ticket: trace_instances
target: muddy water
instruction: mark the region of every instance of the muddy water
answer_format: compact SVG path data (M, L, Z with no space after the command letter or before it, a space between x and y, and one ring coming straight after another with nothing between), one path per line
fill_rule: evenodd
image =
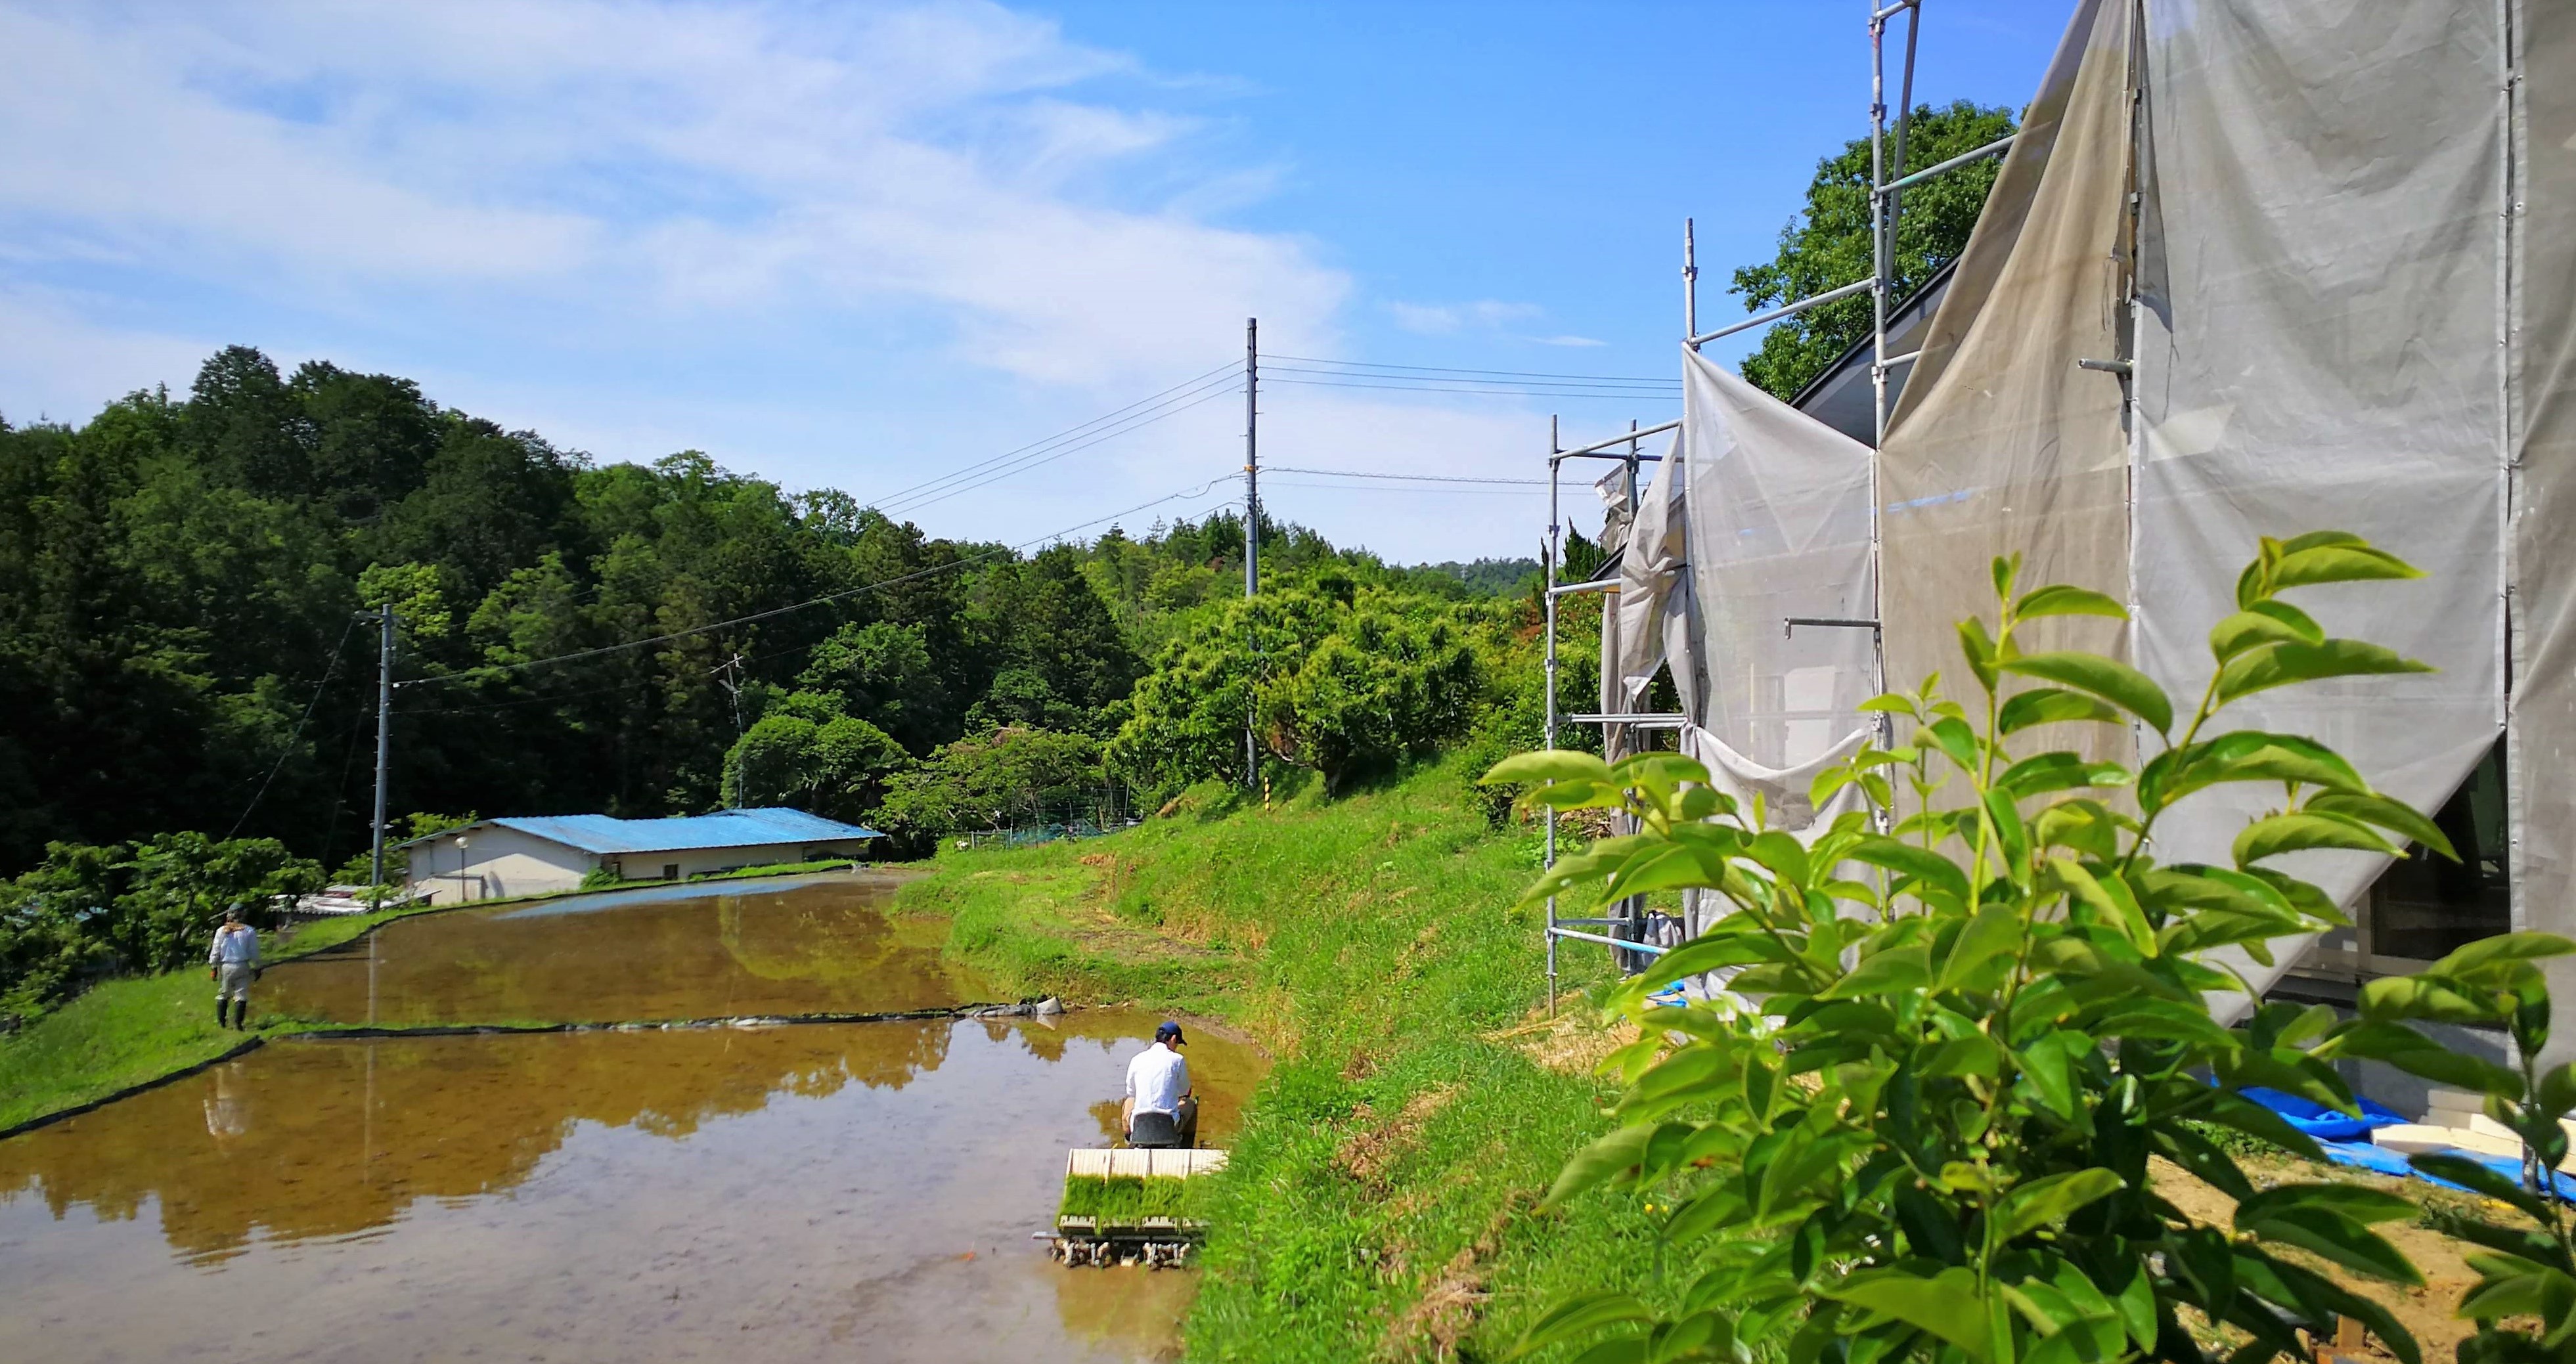
M459 1023L664 1020L797 1013L894 1012L990 998L975 980L944 962L938 948L945 926L895 924L881 914L900 880L882 873L858 873L729 889L700 885L567 899L511 908L454 911L396 921L343 948L269 970L253 1000L261 1016L405 1026Z
M1055 1267L1029 1237L1052 1213L1066 1147L1104 1141L1125 1067L1155 1020L1110 1010L1050 1020L892 1022L737 1029L289 1042L0 1145L0 1360L222 1360L645 1359L1122 1360L1172 1358L1194 1274ZM1208 1036L1189 1048L1207 1138L1224 1141L1261 1066L1257 1053Z

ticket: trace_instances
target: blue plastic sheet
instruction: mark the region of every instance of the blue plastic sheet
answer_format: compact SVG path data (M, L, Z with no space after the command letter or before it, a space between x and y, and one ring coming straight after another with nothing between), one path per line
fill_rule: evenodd
M2284 1118L2290 1125L2320 1142L2367 1142L2370 1132L2379 1127L2405 1124L2410 1120L2365 1097L2357 1099L2360 1116L2348 1115L2285 1092L2255 1086L2238 1092Z

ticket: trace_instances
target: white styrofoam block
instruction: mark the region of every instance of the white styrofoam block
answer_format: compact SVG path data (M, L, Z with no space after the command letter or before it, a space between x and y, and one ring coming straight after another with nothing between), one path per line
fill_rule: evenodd
M2520 1156L2521 1146L2517 1140L2501 1139L2468 1129L2417 1124L2404 1124L2379 1128L2373 1134L2374 1144L2409 1154L2425 1153L2455 1148L2482 1154Z

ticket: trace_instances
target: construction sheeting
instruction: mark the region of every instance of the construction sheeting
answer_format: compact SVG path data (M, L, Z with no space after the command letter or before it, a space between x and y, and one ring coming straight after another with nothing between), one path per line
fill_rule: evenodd
M2227 710L2219 725L2308 735L2340 750L2379 788L2427 812L2438 808L2495 742L2501 727L2503 475L2498 275L2502 140L2496 14L2492 0L2357 6L2338 0L2162 0L2151 8L2146 49L2149 127L2135 384L2140 427L2135 510L2138 663L2188 710L2210 678L2209 627L2234 610L2234 584L2259 539L2327 529L2355 531L2426 570L2426 580L2310 588L2293 597L2334 635L2372 640L2439 666L2440 673L2300 685L2259 694ZM2195 795L2156 826L2161 860L2228 862L2230 840L2250 816L2279 805L2277 790L2233 785ZM2278 864L2354 904L2386 861L2360 853L2301 853ZM2241 962L2258 988L2278 977L2302 945L2279 944L2272 969Z
M1696 656L1683 572L1687 556L1684 484L1676 460L1669 455L1661 462L1629 521L1617 561L1619 589L1604 605L1601 697L1604 714L1631 714L1647 710L1646 697L1655 673L1669 661L1685 714L1691 711ZM1625 726L1613 726L1605 731L1605 751L1615 757L1634 749ZM1629 473L1623 466L1599 484L1605 502L1624 489Z
M2513 491L2514 698L2508 768L2516 926L2576 934L2576 710L2576 499L2576 239L2567 228L2576 221L2576 5L2525 2L2515 7L2523 79L2514 84L2520 134L2510 152L2522 173L2511 270L2512 448L2518 475ZM2576 963L2561 957L2550 963L2553 992L2560 1001L2576 1000ZM2576 1027L2562 1022L2551 1065L2576 1058Z
M2130 5L2089 0L2078 8L2022 139L2011 152L1932 325L1931 341L1883 445L1881 473L1886 668L1889 685L1908 690L1939 669L1952 696L1975 694L1959 660L1954 625L1965 617L1994 615L1990 561L2021 552L2025 586L2061 581L2125 596L2128 578L2127 451L2119 380L2076 363L2117 358L2127 279L2121 261L2126 225ZM2071 617L2042 620L2022 640L2026 651L2074 646L2125 654L2126 640L2113 621ZM2131 747L2124 732L2091 726L2035 737L2040 745L2084 748L2097 758L2126 759Z
M1871 630L1846 626L1786 626L1791 618L1867 621L1877 615L1870 540L1870 449L1783 403L1707 358L1685 348L1685 412L1680 463L1687 476L1687 557L1704 640L1699 725L1686 732L1684 749L1711 767L1721 785L1744 801L1759 792L1776 827L1802 830L1813 822L1805 791L1815 772L1850 752L1870 731L1858 706L1880 690Z

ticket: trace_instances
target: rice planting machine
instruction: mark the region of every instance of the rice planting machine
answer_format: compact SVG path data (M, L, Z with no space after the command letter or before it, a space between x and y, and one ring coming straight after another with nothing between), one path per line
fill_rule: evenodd
M1224 1150L1092 1148L1068 1151L1063 1194L1055 1220L1050 1253L1067 1266L1139 1264L1152 1268L1181 1267L1204 1238L1204 1222L1193 1215L1187 1181L1223 1168L1228 1155Z

